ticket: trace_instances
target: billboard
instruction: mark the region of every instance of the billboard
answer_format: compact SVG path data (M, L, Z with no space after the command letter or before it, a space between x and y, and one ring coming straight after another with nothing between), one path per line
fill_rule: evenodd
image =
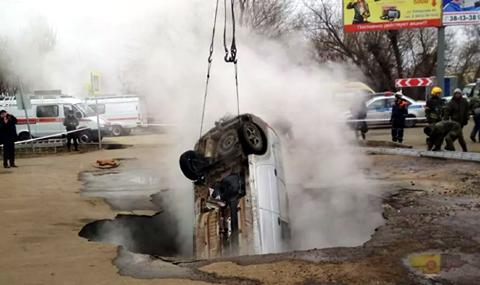
M346 32L374 31L383 30L389 30L410 28L433 27L437 27L442 25L442 4L440 0L343 0L343 14L344 28Z
M444 25L461 25L480 24L480 1L476 0L443 0L443 21Z

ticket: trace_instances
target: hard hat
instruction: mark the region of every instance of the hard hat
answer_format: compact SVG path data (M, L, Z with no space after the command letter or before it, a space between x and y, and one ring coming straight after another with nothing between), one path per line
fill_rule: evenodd
M436 86L432 88L431 93L433 95L437 95L442 93L442 89L440 87Z
M461 89L460 88L456 88L453 93L454 94L458 93L462 94L463 93Z

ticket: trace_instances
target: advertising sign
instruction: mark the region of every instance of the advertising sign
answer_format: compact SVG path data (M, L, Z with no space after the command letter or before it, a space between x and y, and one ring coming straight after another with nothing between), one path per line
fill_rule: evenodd
M441 26L442 3L441 0L343 0L343 12L344 30L348 32L373 31L380 30L390 30L410 28L433 27Z
M463 25L480 24L480 1L476 0L443 0L443 21L444 25Z

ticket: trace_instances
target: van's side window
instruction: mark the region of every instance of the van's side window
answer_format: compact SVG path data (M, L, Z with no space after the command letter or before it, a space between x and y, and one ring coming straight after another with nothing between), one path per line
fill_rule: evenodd
M40 105L42 106L37 106L37 117L58 117L59 115L59 109L58 105Z
M105 104L98 104L98 114L105 114ZM92 108L97 114L97 105L95 104L90 104L89 107Z
M68 113L68 112L73 110L73 106L71 105L63 105L64 113L65 117Z

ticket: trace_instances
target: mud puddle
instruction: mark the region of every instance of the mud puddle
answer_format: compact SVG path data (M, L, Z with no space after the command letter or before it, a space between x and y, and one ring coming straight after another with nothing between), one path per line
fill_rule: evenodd
M112 220L101 220L90 223L83 227L78 235L91 241L108 243L121 246L131 252L156 256L175 256L179 255L181 246L176 238L178 234L177 222L173 216L167 212L161 212L152 216L142 215L126 215L122 214L118 215Z
M145 168L134 168L132 169L124 167L125 161L119 168L112 170L101 170L82 172L79 178L83 183L82 195L93 197L104 198L107 203L111 206L112 210L124 211L145 210L157 211L162 210L161 199L156 199L152 200L150 196L160 193L166 193L169 189L162 189L161 184L161 180L158 173L155 169Z
M83 172L78 176L83 183L82 195L104 199L114 211L125 212L133 212L130 214L120 213L113 219L98 220L85 225L78 235L91 241L108 243L120 246L131 252L156 256L178 256L182 245L178 243L178 221L168 206L171 202L170 190L162 188L161 176L155 168L140 167L135 159L118 159L122 162L119 167L111 170L99 170ZM148 211L152 215L137 215L133 213Z

